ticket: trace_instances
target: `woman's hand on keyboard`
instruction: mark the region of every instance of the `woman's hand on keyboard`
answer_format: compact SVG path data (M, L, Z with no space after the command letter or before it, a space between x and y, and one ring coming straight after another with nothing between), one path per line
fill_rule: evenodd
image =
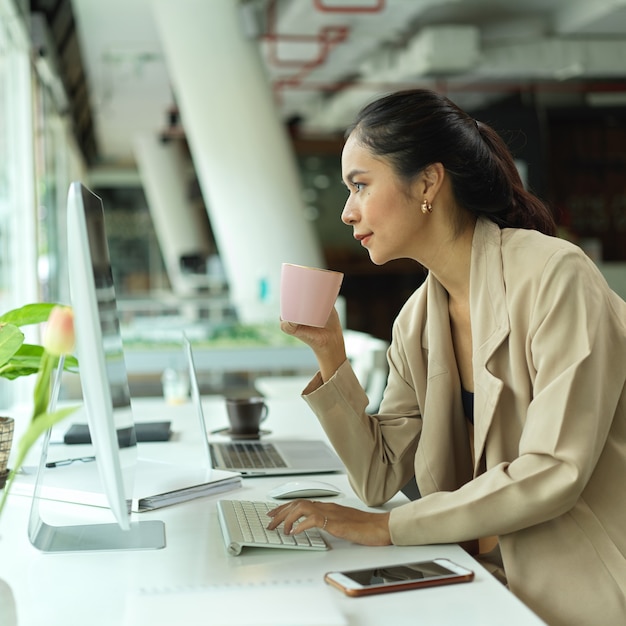
M316 527L326 531L334 536L364 545L376 546L392 544L389 528L389 513L372 513L332 503L323 503L315 501L299 499L279 506L269 511L268 515L271 519L268 525L268 529L273 530L282 523L286 534L295 534Z

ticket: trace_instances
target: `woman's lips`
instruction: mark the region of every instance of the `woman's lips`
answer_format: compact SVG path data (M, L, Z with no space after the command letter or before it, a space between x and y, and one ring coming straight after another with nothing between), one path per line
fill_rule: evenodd
M365 234L359 235L361 234L355 234L354 236L356 240L360 242L362 246L366 246L370 239L372 235L372 233L368 233L370 234Z

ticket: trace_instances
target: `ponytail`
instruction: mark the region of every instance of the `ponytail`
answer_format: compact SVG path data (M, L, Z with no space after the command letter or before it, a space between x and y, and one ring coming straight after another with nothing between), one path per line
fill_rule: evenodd
M507 227L529 229L534 229L546 234L555 236L557 229L556 224L552 214L544 203L536 196L525 189L511 153L500 136L489 126L478 122L477 127L481 137L490 151L494 169L502 172L504 185L510 189L510 195L504 211L502 209L490 211L477 209L476 214L483 214L491 219L502 228Z

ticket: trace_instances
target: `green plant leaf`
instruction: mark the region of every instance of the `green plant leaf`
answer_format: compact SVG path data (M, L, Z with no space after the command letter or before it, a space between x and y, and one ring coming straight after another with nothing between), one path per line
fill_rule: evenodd
M20 377L24 376L28 376L37 373L38 369L38 366L33 367L25 366L20 365L12 362L0 368L0 376L8 380L14 380Z
M0 376L9 380L13 380L22 376L26 376L31 375L37 372L40 366L43 350L42 346L30 344L22 344L18 350L6 361L2 364L0 359ZM64 365L64 371L75 373L79 371L77 358L71 355L66 355ZM2 349L0 346L0 354Z
M32 303L7 312L0 316L0 322L4 322L12 324L16 326L22 326L41 323L47 321L51 311L58 304L54 303Z
M40 361L44 351L43 347L41 345L29 344L24 343L16 353L14 356L14 360L21 362L25 364L34 363ZM75 373L78 373L78 361L76 357L72 355L65 355L64 366L64 371Z
M22 345L24 340L24 336L17 326L7 323L5 324L0 324L0 366L8 362L18 351Z
M16 358L36 358L40 359L43 353L43 348L41 345L33 344L23 343L19 349L15 354Z
M15 354L0 368L0 374L5 378L12 380L22 376L27 376L36 373L40 366L43 349L42 347L28 344L22 344Z

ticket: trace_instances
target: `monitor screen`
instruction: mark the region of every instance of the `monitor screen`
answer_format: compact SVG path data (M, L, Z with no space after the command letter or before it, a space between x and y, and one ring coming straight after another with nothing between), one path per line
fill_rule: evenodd
M74 311L76 338L76 351L78 357L83 398L101 481L111 508L120 527L128 530L130 523L129 501L132 495L134 472L137 461L137 450L127 374L124 357L117 306L101 199L77 181L70 185L68 197L68 265L71 301ZM127 445L120 447L119 440L126 441Z

